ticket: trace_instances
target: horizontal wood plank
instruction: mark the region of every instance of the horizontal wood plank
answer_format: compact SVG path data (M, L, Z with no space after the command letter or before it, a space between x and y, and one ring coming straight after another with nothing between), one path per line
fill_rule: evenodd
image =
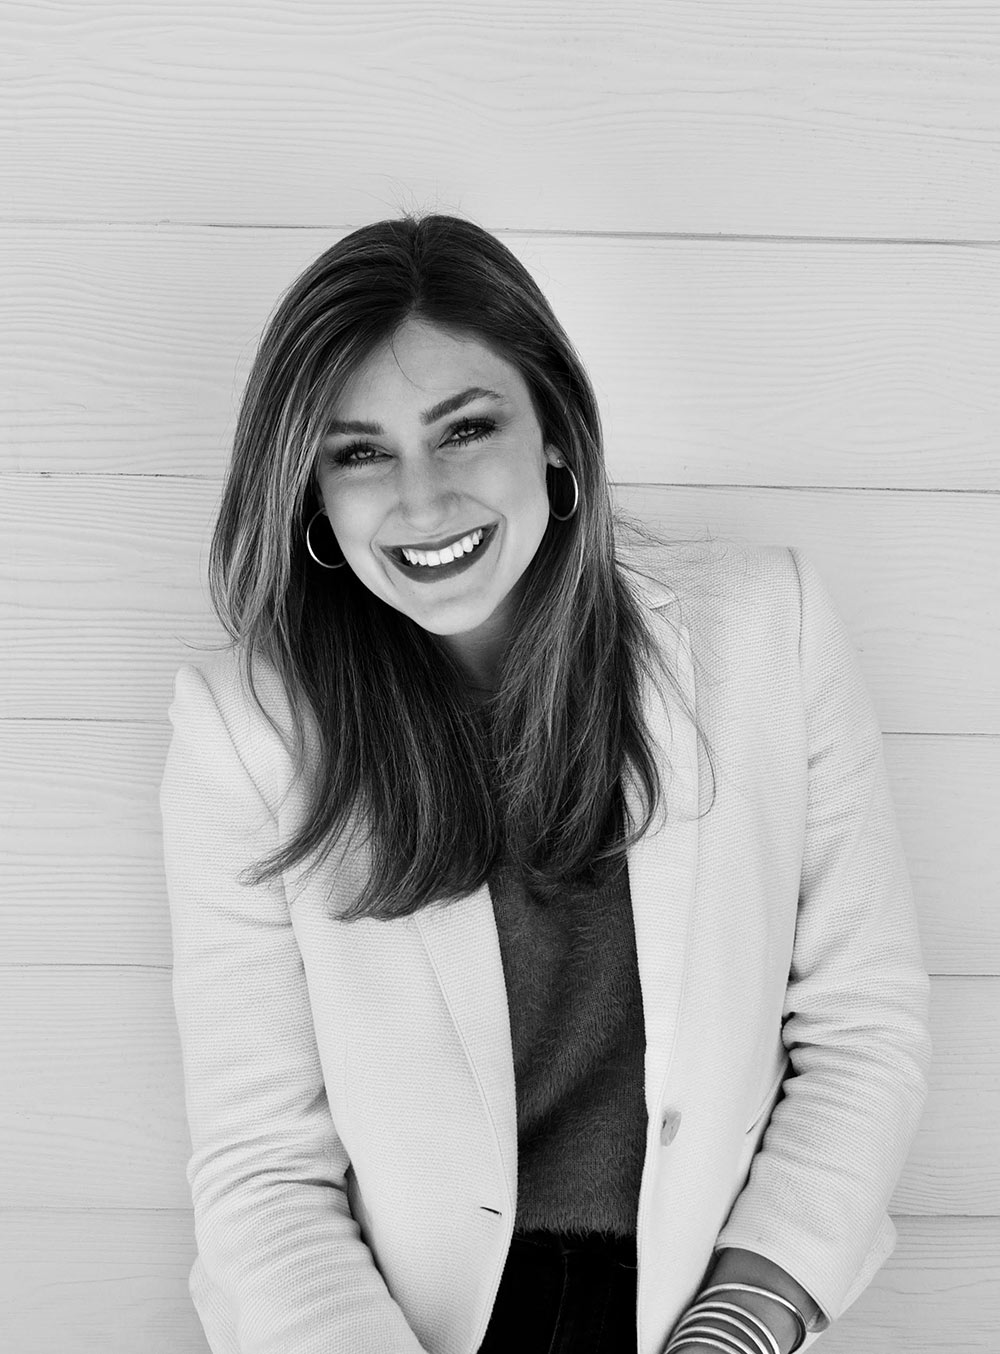
M500 231L501 239L532 273L579 352L594 385L602 413L609 477L620 483L977 490L1000 490L996 438L1000 409L994 357L1000 348L1000 254L995 250L926 245L562 237ZM242 392L267 316L296 275L346 232L55 224L0 225L0 287L7 307L0 356L10 389L0 410L0 471L188 475L222 479Z
M746 4L623 0L612 14L601 0L567 0L513 7L455 2L430 14L402 0L368 0L325 8L305 0L245 8L228 0L159 0L155 13L114 0L89 0L85 7L6 6L0 18L0 51L5 52L0 123L17 129L5 146L6 213L22 219L188 221L233 224L357 224L416 205L534 230L994 239L1000 207L998 25L994 6L911 0L905 6Z

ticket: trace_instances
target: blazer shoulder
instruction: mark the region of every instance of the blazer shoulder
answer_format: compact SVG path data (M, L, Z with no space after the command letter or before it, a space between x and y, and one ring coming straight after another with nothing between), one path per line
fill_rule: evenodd
M176 730L182 723L193 736L209 739L227 735L249 774L269 800L266 787L287 782L286 770L293 757L294 729L290 702L279 673L265 657L255 653L251 672L247 673L245 653L232 644L201 659L183 663L174 674L173 698L167 713ZM251 678L260 705L249 684ZM267 720L269 715L277 729Z
M732 608L742 611L752 610L759 620L769 612L787 613L790 608L797 614L800 602L798 574L791 547L777 544L756 544L733 536L700 540L671 542L654 548L626 553L624 564L637 573L639 588L652 610L676 605L682 618L710 615L719 620ZM796 551L801 561L803 552Z

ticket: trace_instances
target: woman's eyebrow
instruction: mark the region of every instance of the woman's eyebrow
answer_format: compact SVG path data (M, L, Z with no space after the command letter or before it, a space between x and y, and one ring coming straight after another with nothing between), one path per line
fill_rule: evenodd
M495 390L479 387L472 387L449 397L420 414L422 424L428 426L475 399L487 398L500 403L505 403L505 397ZM381 435L385 432L383 427L377 423L353 420L332 420L327 425L326 430L328 434L339 433Z

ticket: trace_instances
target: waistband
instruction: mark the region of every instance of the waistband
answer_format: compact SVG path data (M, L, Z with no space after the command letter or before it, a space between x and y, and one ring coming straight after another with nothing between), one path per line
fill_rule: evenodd
M566 1233L544 1230L515 1229L512 1242L547 1250L557 1255L581 1252L601 1255L632 1268L637 1267L636 1235L619 1236L601 1231Z

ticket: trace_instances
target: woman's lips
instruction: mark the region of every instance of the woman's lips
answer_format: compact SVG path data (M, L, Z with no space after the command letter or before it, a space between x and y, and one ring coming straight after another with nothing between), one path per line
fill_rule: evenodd
M452 547L467 536L471 536L478 532L486 533L494 523L481 523L450 538L446 538L442 544L437 546L413 545L385 547L398 555L402 550L414 550L425 554L439 552Z
M448 564L434 566L410 565L400 561L393 553L386 552L397 570L411 580L420 583L445 580L466 572L476 564L482 556L491 550L493 541L497 533L497 526L495 522L487 529L481 542L472 552L465 554Z

